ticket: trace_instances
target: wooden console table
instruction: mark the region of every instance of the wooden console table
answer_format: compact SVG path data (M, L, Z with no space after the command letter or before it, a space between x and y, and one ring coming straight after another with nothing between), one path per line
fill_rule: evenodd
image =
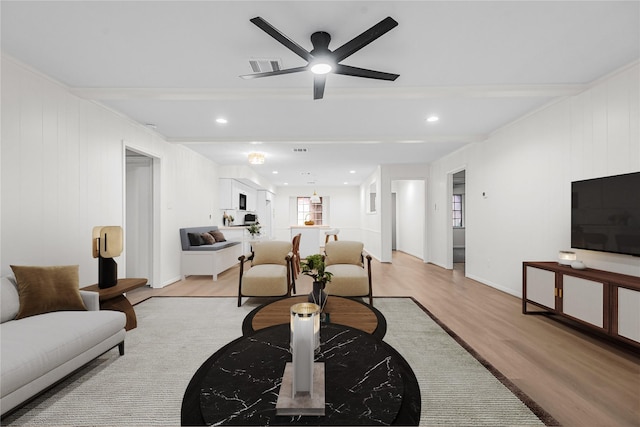
M96 284L82 288L81 290L99 292L100 310L106 310L120 311L126 314L126 330L130 330L137 327L137 320L133 307L124 294L129 291L147 285L147 279L143 278L126 278L119 279L116 285L111 287L102 289Z
M609 272L590 268L579 270L553 262L523 262L522 313L529 314L550 313L572 321L583 328L636 349L640 349L640 277ZM544 309L545 311L532 311L527 308L528 304Z

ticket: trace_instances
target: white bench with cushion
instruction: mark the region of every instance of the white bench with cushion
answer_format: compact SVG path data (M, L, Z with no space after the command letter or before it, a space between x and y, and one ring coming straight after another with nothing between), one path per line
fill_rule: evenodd
M232 267L238 264L238 259L242 253L242 242L236 241L226 241L217 226L199 226L201 227L180 228L180 236L182 248L181 263L181 273L183 278L190 275L211 275L215 282L219 274ZM218 237L219 241L213 241L197 240L207 238L206 234L215 239L214 235Z

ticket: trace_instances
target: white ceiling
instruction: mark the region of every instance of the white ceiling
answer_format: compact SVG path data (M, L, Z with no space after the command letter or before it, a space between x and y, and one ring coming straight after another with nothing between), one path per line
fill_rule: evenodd
M580 92L596 80L640 58L640 1L468 1L121 1L1 1L1 51L61 82L81 97L96 100L144 124L155 124L157 132L173 143L182 143L223 165L243 165L250 150L265 152L266 163L252 168L276 185L305 185L314 180L319 185L356 185L380 164L395 163L427 163L472 142L481 141L494 130L558 98ZM331 33L333 50L389 15L400 25L342 62L347 65L400 74L395 83L329 74L323 100L313 101L311 74L301 73L249 80L237 77L251 72L248 59L280 59L284 68L305 65L304 61L248 21L258 15L310 51L309 35L319 29ZM438 123L426 123L425 118L433 113L441 118ZM229 119L225 126L214 122L219 115ZM294 153L293 148L307 148L307 153Z

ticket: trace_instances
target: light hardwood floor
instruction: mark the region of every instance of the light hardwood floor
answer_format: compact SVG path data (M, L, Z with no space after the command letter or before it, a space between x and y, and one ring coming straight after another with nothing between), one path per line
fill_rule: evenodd
M395 252L392 263L373 262L374 296L412 296L437 317L503 374L565 426L640 426L640 355L623 350L552 320L544 316L522 315L520 299L464 277L464 264L460 264L452 271L435 266L403 253ZM129 293L128 297L134 304L152 296L237 296L238 270L237 266L218 276L218 282L213 282L210 276L194 276L161 289L142 288ZM297 282L297 294L311 292L311 279L303 275Z

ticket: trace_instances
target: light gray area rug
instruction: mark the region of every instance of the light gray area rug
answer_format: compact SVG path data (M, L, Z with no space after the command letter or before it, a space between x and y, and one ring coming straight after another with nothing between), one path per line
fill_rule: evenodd
M192 376L202 363L218 349L241 335L242 320L253 309L265 301L250 299L238 309L235 298L192 298L156 297L135 306L139 327L127 333L125 355L120 358L116 348L102 356L63 382L3 420L2 425L56 426L179 426L183 394ZM403 355L413 369L420 385L422 401L421 425L436 426L538 426L543 424L531 410L476 359L430 318L413 300L406 298L376 298L374 304L387 318L387 333L384 339Z

